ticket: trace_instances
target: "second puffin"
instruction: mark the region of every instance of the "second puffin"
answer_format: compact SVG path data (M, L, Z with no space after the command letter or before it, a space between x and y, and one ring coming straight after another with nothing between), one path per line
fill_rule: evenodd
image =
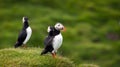
M56 23L54 27L50 26L49 25L47 32L48 30L48 36L45 38L44 43L45 47L41 54L42 55L47 53L50 52L54 58L56 57L56 53L58 49L59 49L62 44L63 40L63 38L60 32L60 31L65 29L65 27L60 23Z
M25 46L26 42L27 43L31 36L32 32L32 30L30 26L29 27L28 18L27 17L23 17L22 21L23 19L23 27L18 37L16 44L15 43L14 47L17 48L21 46Z

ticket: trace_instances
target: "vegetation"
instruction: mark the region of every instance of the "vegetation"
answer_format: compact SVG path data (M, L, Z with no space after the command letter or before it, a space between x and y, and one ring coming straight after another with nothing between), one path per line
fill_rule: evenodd
M33 32L32 36L28 43L27 44L28 47L35 47L39 48L39 47L43 48L43 41L47 34L47 28L49 25L53 25L57 22L61 22L67 28L66 32L62 32L64 39L63 45L62 46L58 52L59 55L62 56L70 58L77 66L84 66L84 64L89 65L91 65L103 67L117 67L119 66L120 58L120 48L119 50L120 44L120 4L120 0L51 0L24 0L19 0L21 1L13 0L0 0L0 47L1 51L4 48L12 48L17 38L18 34L22 27L22 20L21 20L23 16L27 16L29 18L31 29L32 27Z
M54 58L48 55L44 56L40 56L40 53L41 49L39 48L33 48L21 49L7 48L8 49L4 49L0 50L0 60L1 58L0 62L1 60L0 65L2 67L64 67L68 66L70 67L74 67L74 64L66 58L60 57Z

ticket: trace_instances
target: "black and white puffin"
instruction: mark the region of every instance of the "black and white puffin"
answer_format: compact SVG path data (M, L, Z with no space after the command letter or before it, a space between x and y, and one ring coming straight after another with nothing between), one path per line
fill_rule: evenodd
M53 26L49 26L47 30L48 34L49 35L45 38L44 43L45 47L41 54L42 55L47 53L50 52L54 58L55 58L57 50L59 49L62 44L63 40L63 39L62 35L60 31L63 30L65 30L65 27L60 23L56 23L54 27Z
M23 17L22 22L23 20L23 27L18 37L16 44L13 46L16 48L20 46L22 46L26 44L30 38L32 33L32 30L30 26L29 27L28 18L27 17Z

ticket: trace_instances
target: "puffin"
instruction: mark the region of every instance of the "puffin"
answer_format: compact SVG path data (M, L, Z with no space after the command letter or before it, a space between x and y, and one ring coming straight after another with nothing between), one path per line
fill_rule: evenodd
M29 40L32 34L32 30L30 26L29 27L28 18L27 17L23 17L22 22L23 20L23 27L19 34L17 41L14 46L16 48L20 47L21 46L25 46L25 45Z
M61 46L63 41L63 37L61 33L61 30L65 31L65 28L61 23L57 23L53 26L48 26L47 33L48 31L48 35L45 39L44 42L44 46L45 46L42 52L41 51L41 55L45 54L49 52L52 54L53 58L57 57L56 56L57 51Z

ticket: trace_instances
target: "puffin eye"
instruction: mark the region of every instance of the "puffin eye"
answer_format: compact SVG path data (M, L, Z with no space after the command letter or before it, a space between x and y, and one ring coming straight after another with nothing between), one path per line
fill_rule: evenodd
M60 25L61 24L57 25L60 26Z

